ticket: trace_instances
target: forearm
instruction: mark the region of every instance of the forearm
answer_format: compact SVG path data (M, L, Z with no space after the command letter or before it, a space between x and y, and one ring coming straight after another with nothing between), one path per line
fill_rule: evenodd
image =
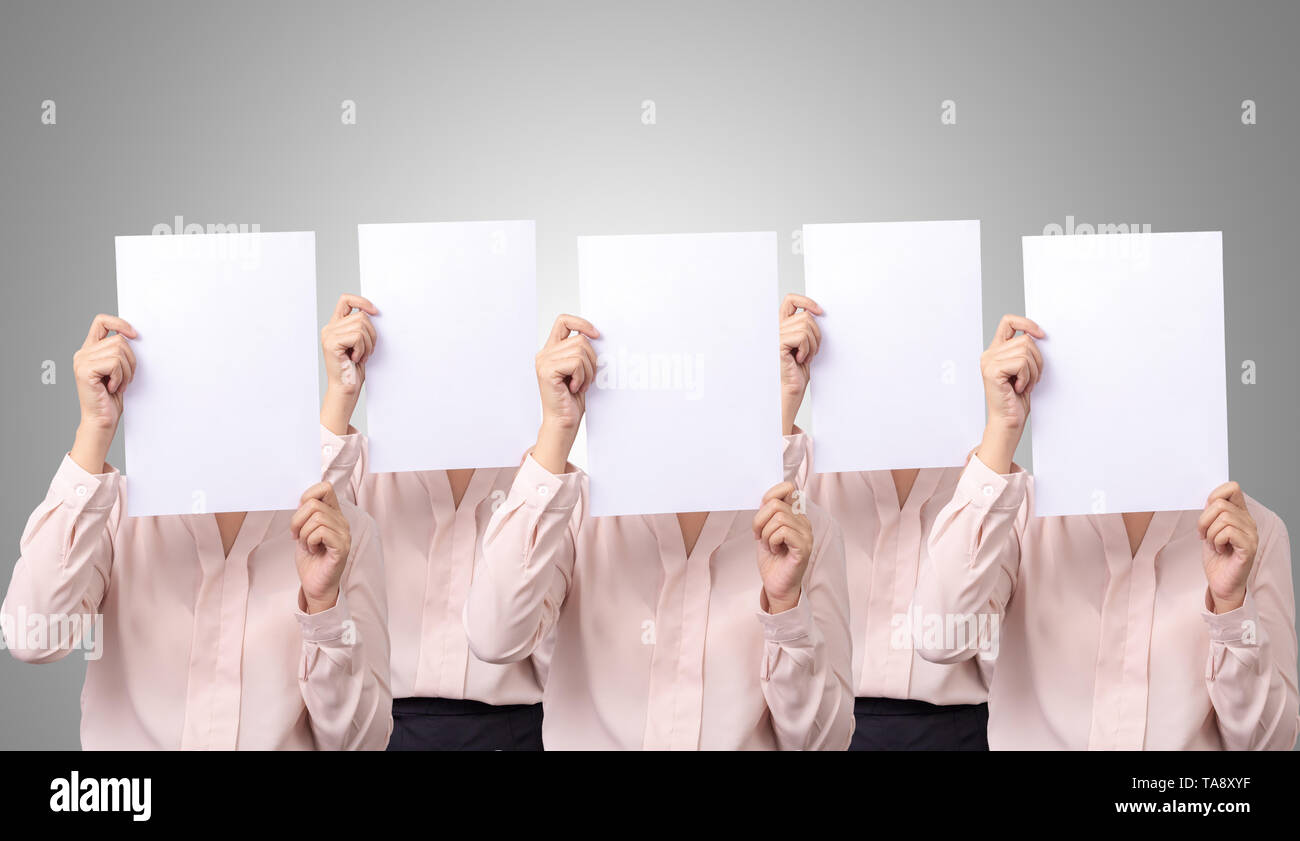
M1259 513L1261 540L1241 606L1225 612L1207 587L1203 615L1210 639L1205 680L1224 746L1229 749L1293 749L1300 731L1300 694L1297 690L1297 644L1289 535L1283 523L1269 511Z
M973 456L962 474L953 498L939 514L928 540L928 558L923 560L913 598L912 610L921 614L922 621L914 624L914 649L926 660L942 663L959 662L977 654L982 646L994 644L986 635L996 631L1015 584L1021 550L1017 522L1023 517L1027 480L1026 474L997 475L979 457ZM958 623L971 632L961 635L927 634L925 630L936 626L946 628Z
M802 398L802 393L797 398L783 393L782 400L782 434L788 436L794 434L794 429L798 412L801 406Z
M760 681L778 744L782 749L810 749L843 750L849 745L853 728L852 655L847 577L842 536L831 523L816 538L817 553L811 561L797 603L791 609L775 615L761 608L758 617L764 633L764 651L760 671Z
M489 523L483 539L482 556L466 602L463 619L471 649L480 660L492 663L509 663L525 659L547 635L557 618L575 560L574 508L580 495L578 474L555 476L541 466L534 456L525 460L507 497Z
M68 456L56 474L44 499L30 517L20 542L21 556L15 566L2 611L11 620L19 614L60 627L72 627L77 632L69 638L57 639L50 635L28 639L14 626L18 639L6 639L14 656L29 662L46 662L62 658L79 640L85 622L96 614L111 574L113 546L111 537L120 490L120 476L114 472L92 476Z
M980 445L975 454L980 460L994 472L1000 475L1005 475L1011 472L1014 458L1023 430L1017 427L991 420L986 425Z
M1225 748L1233 750L1290 750L1295 747L1300 719L1294 674L1288 681L1286 665L1278 663L1267 625L1260 620L1254 599L1248 596L1241 608L1224 614L1203 613L1211 634L1205 681Z
M321 425L336 435L342 436L348 434L352 416L359 399L359 392L348 392L334 384L330 384L322 401L320 415Z
M386 630L381 622L353 620L346 594L340 593L337 603L329 609L309 614L301 601L298 616L303 641L298 680L318 749L325 750L379 750L386 747L392 726L391 709L392 700L388 677L388 647Z
M531 452L533 458L542 468L555 475L566 474L568 465L568 458L577 434L577 428L553 422L549 420L543 420L536 443Z
M806 595L793 609L774 615L759 613L764 630L764 652L760 670L760 683L770 714L778 745L782 749L813 750L843 750L851 739L853 699L847 676L851 667L846 654L838 669L830 646L814 618Z
M99 475L108 472L106 466L107 455L115 434L115 429L105 429L83 420L79 425L69 455L78 466L91 475Z

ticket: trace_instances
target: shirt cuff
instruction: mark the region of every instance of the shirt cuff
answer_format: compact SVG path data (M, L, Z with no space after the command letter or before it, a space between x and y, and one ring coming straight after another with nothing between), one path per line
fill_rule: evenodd
M783 470L784 480L797 484L799 470L809 453L809 439L807 433L799 432L784 437L783 456Z
M812 612L806 596L806 586L801 589L799 600L795 607L777 614L768 613L760 608L756 613L764 632L764 636L767 641L778 643L790 642L811 636L813 624Z
M351 625L351 617L343 591L340 591L335 605L328 609L311 615L305 611L305 603L300 587L298 599L299 603L295 615L300 627L303 640L307 642L322 643L341 640Z
M1252 595L1247 593L1241 607L1221 614L1216 614L1207 609L1202 609L1202 617L1208 627L1212 641L1237 646L1257 646L1260 629L1258 611ZM1207 588L1207 602L1209 597Z
M1004 476L998 474L982 462L977 455L972 455L962 473L958 483L957 495L968 504L977 508L993 510L1018 509L1024 500L1027 475L1022 469L1013 466L1013 472Z
M537 462L530 453L526 456L517 473L512 488L512 493L518 495L526 505L545 510L572 510L579 500L581 473L574 472L557 475L553 474Z
M344 475L350 475L360 457L362 435L354 431L341 437L322 425L320 429L321 439L322 474L329 472L344 471Z
M91 474L78 465L69 455L65 455L51 483L50 490L64 505L75 510L97 511L110 509L116 500L121 474L115 468L109 467L109 472L101 474Z

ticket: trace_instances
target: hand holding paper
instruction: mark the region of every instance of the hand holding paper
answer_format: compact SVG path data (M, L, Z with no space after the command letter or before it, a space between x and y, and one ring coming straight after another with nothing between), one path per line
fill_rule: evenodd
M987 405L987 420L978 455L985 464L1000 474L1009 473L1015 453L1028 420L1032 392L1041 375L1043 365L1042 357L1035 340L1045 337L1040 327L1031 320L1008 313L1001 319L988 348L981 356L981 368Z
M823 313L821 307L813 300L802 295L788 294L782 302L780 312L780 341L782 416L783 435L792 434L794 424L810 379L811 362L821 343L821 332L815 317Z
M358 295L344 294L340 298L331 319L322 330L321 343L327 374L328 385L326 395L322 403L321 420L323 425L337 435L346 435L365 377L365 364L377 343L377 333L369 317L379 314L371 301Z
M101 473L122 414L124 391L133 378L136 361L128 339L134 339L138 335L128 322L114 316L101 314L95 317L83 345L74 355L74 373L81 412L81 419L70 455L75 462L92 475Z
M587 320L571 315L560 315L553 326L546 344L536 356L535 365L543 412L543 419L532 457L553 474L566 473L566 464L585 410L587 392L595 381L597 358L590 341L599 338L599 332Z

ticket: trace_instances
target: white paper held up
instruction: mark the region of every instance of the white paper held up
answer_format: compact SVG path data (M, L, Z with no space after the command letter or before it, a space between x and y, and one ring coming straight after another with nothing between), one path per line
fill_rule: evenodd
M969 221L810 224L803 227L806 294L822 306L820 349L813 362L810 389L816 472L831 472L960 466L980 439L984 421L984 398L978 374L982 346L980 222Z
M359 224L360 291L380 312L373 320L377 334L375 352L366 365L367 419L371 472L383 472L516 466L535 439L540 413L533 363L537 339L535 226L532 221Z
M1228 479L1228 460L1222 252L1221 232L1024 236L1023 243L1026 313L1047 335L1040 343L1044 364L1043 377L1031 396L1031 421L1036 513L1041 516L1202 509L1209 492Z
M755 509L765 492L782 479L778 358L776 236L771 232L578 237L582 314L600 331L597 378L587 395L587 432L592 516Z
M318 355L314 232L122 236L115 238L119 314L139 332L132 344L137 363L134 380L123 393L128 515L135 516L297 509L301 493L320 481Z

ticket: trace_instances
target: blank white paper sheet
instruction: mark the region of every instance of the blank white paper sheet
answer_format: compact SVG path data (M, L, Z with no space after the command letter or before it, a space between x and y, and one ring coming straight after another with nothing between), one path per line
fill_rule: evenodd
M1040 344L1045 370L1030 400L1036 514L1041 516L1202 509L1209 493L1228 478L1225 352L1221 232L1034 236L1023 238L1026 313L1048 336Z
M984 398L978 371L982 347L980 223L976 220L804 225L805 293L822 307L820 349L812 364L810 390L813 434L816 442L815 470L820 473L852 471L960 466L981 437L984 420Z
M320 481L318 368L319 342L317 323L314 232L130 236L116 237L118 312L140 335L132 344L137 362L135 376L123 395L128 515L135 516L297 509L301 493Z
M591 514L595 516L755 509L768 489L782 480L782 447L779 391L776 235L771 232L578 237L581 313L599 330L597 379L587 395L586 415Z
M533 360L538 348L535 233L533 221L359 224L360 291L380 312L373 320L377 334L375 352L366 365L367 426L371 472L384 472L517 466L535 439L541 415Z

